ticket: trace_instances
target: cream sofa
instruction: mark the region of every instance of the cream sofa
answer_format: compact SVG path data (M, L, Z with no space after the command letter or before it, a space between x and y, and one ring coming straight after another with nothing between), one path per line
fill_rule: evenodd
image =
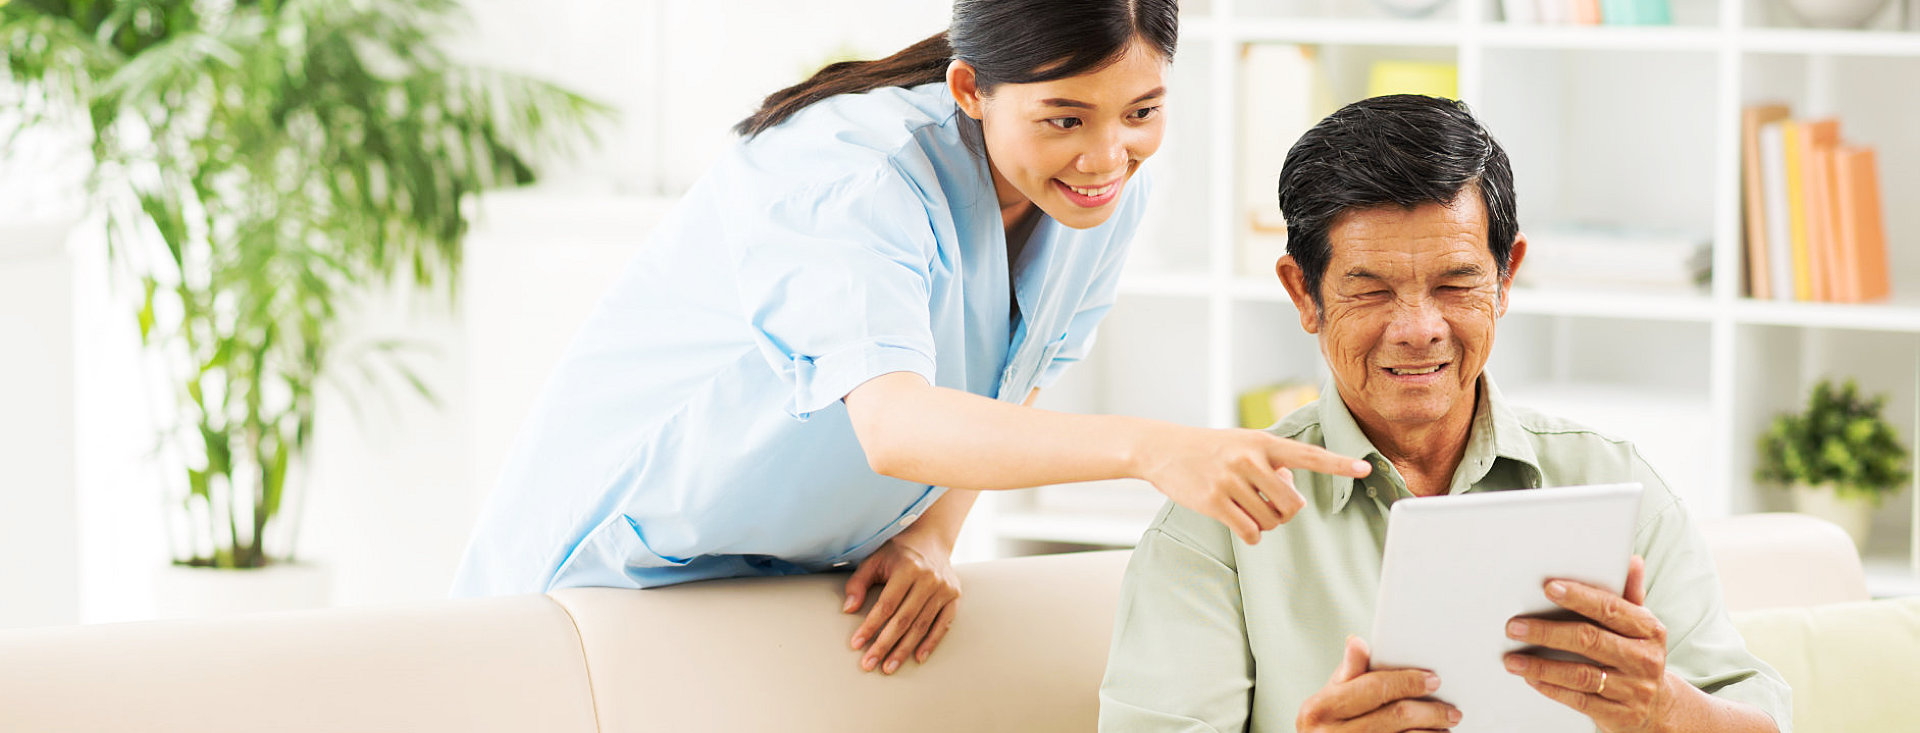
M909 665L893 677L860 673L846 644L857 617L838 613L842 575L700 583L657 591L577 589L536 596L183 621L19 630L0 633L0 731L622 731L1056 731L1093 729L1124 551L981 562L960 567L965 594L960 621L928 666ZM1850 545L1836 527L1797 516L1757 515L1716 523L1707 530L1752 648L1781 668L1797 691L1799 732L1895 730L1920 718L1920 704L1909 698L1920 686L1920 600L1864 602L1864 585Z

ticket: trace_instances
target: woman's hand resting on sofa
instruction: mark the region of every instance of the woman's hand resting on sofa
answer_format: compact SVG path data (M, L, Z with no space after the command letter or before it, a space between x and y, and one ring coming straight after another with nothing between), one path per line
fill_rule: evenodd
M866 649L859 662L865 671L879 669L888 675L894 673L910 654L923 664L947 633L954 618L960 593L959 579L950 562L951 544L936 531L918 531L916 526L895 536L861 563L846 584L845 613L858 613L874 585L882 585L871 611L852 636L851 645L855 650Z

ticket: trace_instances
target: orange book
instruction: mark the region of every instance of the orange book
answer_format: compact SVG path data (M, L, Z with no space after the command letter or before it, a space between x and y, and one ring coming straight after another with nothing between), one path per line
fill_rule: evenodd
M1832 208L1834 200L1833 168L1834 152L1840 141L1839 122L1835 117L1800 122L1796 127L1800 135L1799 145L1806 237L1808 279L1810 286L1810 298L1815 301L1835 302L1835 273L1838 263Z
M1588 25L1600 25L1603 19L1599 0L1572 0L1572 19L1575 24Z
M1835 162L1837 238L1841 248L1843 295L1853 302L1879 301L1890 295L1888 255L1875 152L1871 147L1841 146L1835 152Z
M1774 298L1770 286L1770 266L1768 251L1764 180L1761 162L1759 128L1765 124L1786 119L1790 114L1789 106L1782 104L1764 104L1747 107L1743 112L1742 129L1742 169L1745 191L1744 204L1748 286L1747 293L1751 298L1763 300Z

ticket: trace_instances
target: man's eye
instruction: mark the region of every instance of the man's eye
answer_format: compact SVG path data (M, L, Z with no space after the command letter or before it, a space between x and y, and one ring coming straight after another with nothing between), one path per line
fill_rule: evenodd
M1074 117L1064 117L1060 118L1053 118L1046 121L1061 130L1070 130L1081 125L1082 121L1078 118Z

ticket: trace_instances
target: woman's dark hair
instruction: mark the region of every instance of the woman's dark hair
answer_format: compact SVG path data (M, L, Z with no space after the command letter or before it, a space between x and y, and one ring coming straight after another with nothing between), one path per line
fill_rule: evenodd
M1409 209L1425 203L1451 204L1468 185L1477 188L1488 218L1488 246L1503 282L1509 272L1512 246L1518 233L1516 200L1510 163L1505 151L1462 101L1415 95L1390 95L1367 99L1348 105L1319 122L1297 141L1286 156L1278 187L1279 206L1287 222L1287 252L1303 270L1305 287L1318 307L1322 304L1320 286L1331 256L1329 231L1342 213L1390 204Z
M979 91L987 93L1000 84L1051 81L1097 70L1118 60L1134 38L1142 39L1169 61L1174 57L1178 26L1177 0L955 0L950 29L880 60L839 62L826 66L807 80L767 96L758 111L736 125L733 131L748 138L783 122L807 106L831 96L943 81L950 61L961 60L976 68Z

